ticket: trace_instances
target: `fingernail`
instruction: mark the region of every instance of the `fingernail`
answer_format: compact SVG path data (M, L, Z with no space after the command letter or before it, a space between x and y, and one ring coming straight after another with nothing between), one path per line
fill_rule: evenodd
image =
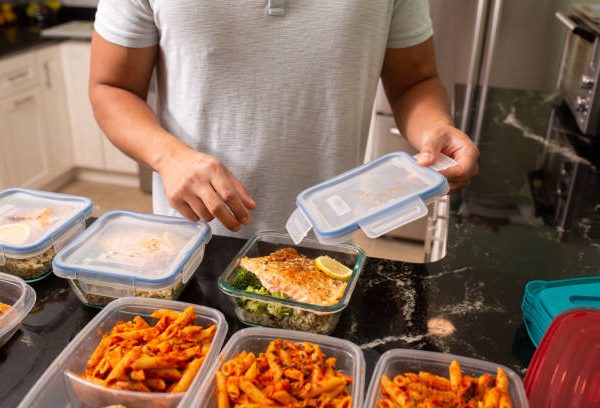
M427 152L423 152L418 155L418 164L427 163L433 160L433 156L431 153Z

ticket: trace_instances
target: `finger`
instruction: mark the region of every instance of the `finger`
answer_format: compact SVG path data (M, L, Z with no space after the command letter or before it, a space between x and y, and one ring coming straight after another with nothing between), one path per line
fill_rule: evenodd
M239 193L232 183L229 175L225 172L218 172L212 180L212 185L214 189L228 206L230 211L239 223L246 224L250 222L250 215L248 210L243 203Z
M212 187L212 186L207 185L200 191L200 197L204 204L211 214L215 217L226 227L232 231L236 232L240 230L241 225L228 208L226 204Z
M432 165L436 161L446 142L446 138L441 136L432 137L425 141L421 148L420 152L417 157L417 163L422 166L428 166Z
M464 174L470 177L478 173L478 162L479 152L477 148L468 146L457 150L453 154L453 159L457 161L458 166L453 166L460 168ZM455 172L459 169L454 168ZM447 170L453 169L451 168Z
M250 196L243 184L229 171L229 176L232 183L234 187L238 192L245 207L250 210L254 210L256 207L256 203Z
M200 198L197 194L193 194L192 196L187 199L187 204L202 221L207 222L213 221L214 217L206 207Z
M180 214L184 217L193 222L197 222L199 220L199 216L195 212L186 202L180 199L175 199L170 201L171 206Z

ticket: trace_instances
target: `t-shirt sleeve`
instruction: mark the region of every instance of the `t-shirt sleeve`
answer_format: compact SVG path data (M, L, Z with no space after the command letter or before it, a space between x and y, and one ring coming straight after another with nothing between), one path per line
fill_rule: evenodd
M391 20L387 48L404 48L413 46L423 42L433 35L433 31L432 24L429 13L429 4L428 0L394 0L393 13Z
M98 6L94 26L95 31L101 36L108 41L121 46L132 48L140 48L149 47L157 44L159 40L158 30L155 22L152 8L148 0L100 0Z

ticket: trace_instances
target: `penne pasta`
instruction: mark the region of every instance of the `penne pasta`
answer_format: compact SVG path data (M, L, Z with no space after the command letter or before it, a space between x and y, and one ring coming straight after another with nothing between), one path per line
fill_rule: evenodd
M487 408L513 408L509 393L508 378L503 370L499 367L496 379L489 374L484 374L479 377L463 375L458 361L453 361L449 367L449 379L426 372L397 374L392 381L388 376L384 375L380 378L381 386L381 396L376 403L379 408L424 407Z

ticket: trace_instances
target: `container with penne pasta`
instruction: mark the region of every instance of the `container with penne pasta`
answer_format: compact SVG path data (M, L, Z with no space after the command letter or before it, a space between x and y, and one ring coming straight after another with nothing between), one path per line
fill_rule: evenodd
M230 264L219 280L219 286L222 292L228 295L234 305L236 315L241 322L248 325L296 330L328 335L334 330L344 309L348 304L366 259L364 252L361 248L350 244L325 245L313 240L304 240L301 247L295 246L288 235L272 232L262 232L250 239ZM320 270L316 259L326 256L348 274L340 279Z
M332 337L288 330L261 328L248 328L235 333L222 350L217 363L213 367L203 383L191 389L182 401L181 407L192 408L221 408L239 406L257 407L270 406L308 406L356 408L363 406L363 395L365 364L363 353L358 346L348 341Z
M211 236L210 227L204 222L195 223L179 218L120 211L115 211L104 214L82 234L58 253L53 262L53 270L57 276L69 279L72 288L83 303L89 306L102 307L114 299L127 296L144 297L174 300L178 298L203 259L205 247Z
M483 406L493 408L529 408L522 381L514 371L504 366L480 360L443 353L403 349L394 349L384 353L378 361L371 379L364 405L365 408L409 407L418 406L446 406L458 407Z
M96 316L68 345L48 368L25 397L19 406L24 408L49 407L102 407L117 405L129 408L167 408L176 407L189 389L199 386L215 361L226 336L228 327L223 314L214 309L175 301L127 297L113 301Z

